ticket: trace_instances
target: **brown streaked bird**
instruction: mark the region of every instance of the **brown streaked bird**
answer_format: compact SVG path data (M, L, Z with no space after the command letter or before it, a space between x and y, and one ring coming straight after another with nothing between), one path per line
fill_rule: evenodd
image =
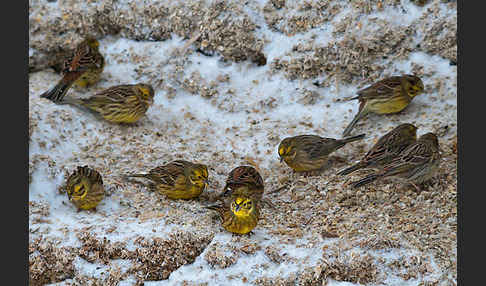
M382 114L390 114L399 112L406 108L415 96L423 92L424 88L424 84L420 78L414 75L405 74L401 76L393 76L379 81L372 85L357 92L358 96L348 99L352 100L358 99L360 104L358 112L351 122L346 128L343 133L343 136L348 136L355 125L359 120L369 113Z
M48 99L56 103L61 103L67 92L73 84L81 87L85 87L94 84L100 80L100 76L105 66L104 58L99 51L99 41L93 38L87 38L77 46L72 55L65 60L62 65L61 72L63 76L61 80L52 88L40 95L40 97Z
M380 167L394 159L398 154L411 144L415 142L417 137L416 135L417 127L409 123L405 123L398 126L380 138L374 145L358 163L338 173L338 175L347 175L361 168L374 167Z
M233 197L243 196L248 197L255 201L260 201L262 198L264 190L264 185L263 180L261 176L256 169L251 166L238 166L231 171L228 175L226 182L226 184L223 189L222 196L235 198Z
M76 170L68 177L66 184L66 192L70 201L80 210L84 210L95 209L104 197L105 196L105 192L101 175L97 171L86 166L78 166Z
M283 139L279 145L278 152L281 162L283 161L296 172L308 172L318 170L324 167L328 160L328 155L341 148L347 144L347 143L363 139L365 134L355 136L341 139L325 138L315 135L300 135Z
M151 169L148 174L136 174L126 175L126 177L142 177L151 180L155 185L155 189L157 192L166 196L170 199L191 199L199 196L207 186L208 182L208 171L206 165L194 163L182 160L177 160L167 164Z
M394 177L411 184L420 192L420 188L416 185L426 182L434 176L439 167L441 157L439 149L438 137L433 133L428 133L423 135L414 143L410 145L400 153L397 157L387 164L383 166L382 170L367 176L356 182L352 183L352 187L355 188L368 184L380 178L389 177Z
M82 106L97 114L102 116L106 120L113 123L134 123L144 116L148 109L153 104L154 90L150 84L139 83L137 84L127 84L114 86L99 92L88 98L76 99L78 98L66 98L63 103Z
M222 226L228 231L233 233L242 234L246 234L253 230L257 225L260 215L259 210L258 203L247 197L236 197L231 200L229 205L220 202L220 203L208 206L205 207L205 208L217 211L220 216L222 220Z

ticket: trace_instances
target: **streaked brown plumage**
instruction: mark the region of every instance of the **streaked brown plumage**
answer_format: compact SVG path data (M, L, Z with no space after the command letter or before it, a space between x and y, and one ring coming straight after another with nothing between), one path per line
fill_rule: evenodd
M93 96L85 99L66 98L64 102L65 103L83 106L100 115L107 121L115 123L134 123L144 116L148 109L153 103L154 91L151 85L142 83L132 84L114 86L97 93Z
M105 197L105 192L101 175L97 171L86 166L78 166L76 170L68 177L66 185L66 191L70 201L80 210L94 209L101 201Z
M42 98L46 98L56 103L62 102L63 99L67 92L73 84L83 87L94 84L99 81L102 72L105 64L104 59L99 50L99 42L93 38L87 38L78 45L71 56L69 57L63 62L62 69L63 78L52 88L40 95Z
M351 184L353 188L359 187L374 181L379 178L388 177L395 177L405 181L413 185L418 191L419 189L416 184L421 184L430 179L434 176L439 167L441 157L440 153L438 140L436 135L432 133L428 133L423 135L414 143L410 145L400 153L397 157L387 164L383 166L383 169L373 174L369 175L358 181Z
M365 134L355 136L341 139L325 138L315 135L300 135L283 139L279 145L278 150L280 161L283 161L296 172L307 172L321 169L328 162L328 155L341 148L347 144L347 143L363 139Z
M167 164L151 169L148 174L133 174L125 176L127 177L142 177L150 180L155 183L155 188L158 193L165 195L170 199L190 199L198 197L206 187L208 182L208 173L207 166L202 164L198 164L182 160L177 160Z
M222 221L222 226L228 231L234 233L240 234L244 234L248 233L256 227L260 216L258 202L253 201L249 198L245 197L236 197L228 204L220 203L205 207L209 209L216 210L219 214Z
M381 80L370 86L357 92L358 96L348 100L353 100L358 99L360 103L359 110L355 117L343 132L343 136L348 136L355 125L359 120L369 113L386 114L396 113L401 111L406 108L415 96L423 92L424 88L422 80L417 76L405 74L401 76L394 76Z
M398 126L380 138L378 141L366 154L358 163L338 173L338 175L347 175L359 169L369 167L378 167L390 162L392 160L402 151L411 144L416 141L416 131L417 129L414 125L407 123Z
M232 197L232 198L240 196L250 197L253 201L260 201L262 198L264 190L264 184L263 180L261 176L256 169L251 166L238 166L231 171L228 175L226 182L222 192L222 196L227 197Z

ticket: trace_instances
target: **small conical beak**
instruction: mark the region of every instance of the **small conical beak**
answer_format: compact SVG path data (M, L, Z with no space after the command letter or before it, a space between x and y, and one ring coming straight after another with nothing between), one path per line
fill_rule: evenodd
M226 186L223 188L222 195L222 196L226 196L233 191L232 190L230 187Z

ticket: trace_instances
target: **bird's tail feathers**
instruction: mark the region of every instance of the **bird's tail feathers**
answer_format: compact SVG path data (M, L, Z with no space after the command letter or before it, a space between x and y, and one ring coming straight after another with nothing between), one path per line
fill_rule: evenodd
M353 183L352 184L352 188L357 188L372 182L382 176L379 174L372 174L360 179L360 180Z
M124 175L125 180L126 179L128 178L139 177L146 178L150 179L151 178L149 174L128 174Z
M347 97L341 98L338 100L341 102L345 102L358 99L360 97L358 96L351 96Z
M45 98L50 100L56 103L61 103L72 84L72 82L68 82L64 80L60 80L56 85L47 91L40 95L41 98Z
M347 175L357 170L366 166L366 164L361 162L358 163L343 170L336 174L342 176Z
M363 134L358 135L354 136L341 139L341 140L343 143L347 143L360 140L364 138L367 135Z
M348 126L347 126L342 135L344 136L348 136L351 132L351 131L359 120L366 115L367 112L365 112L362 110L360 110L357 115L356 115Z

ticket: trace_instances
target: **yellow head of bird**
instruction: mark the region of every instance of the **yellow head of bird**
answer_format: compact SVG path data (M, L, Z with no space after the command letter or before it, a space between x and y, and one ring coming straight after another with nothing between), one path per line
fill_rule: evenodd
M195 165L187 170L188 174L187 174L191 183L191 184L196 185L201 187L204 186L206 187L208 184L208 170L206 165L200 164L195 164Z
M254 204L251 199L248 198L238 197L232 201L231 206L231 211L232 211L234 215L241 217L242 216L249 216L254 210Z
M413 125L408 123L405 123L398 126L397 129L401 135L402 134L404 137L405 138L412 138L416 139L416 137L417 127Z
M90 37L85 40L87 44L90 48L95 49L95 50L98 49L99 45L99 41L97 39L93 38Z
M296 154L296 152L294 146L293 146L291 138L286 138L280 142L278 149L278 153L280 158L280 162L281 162L285 159L283 158L293 158Z
M421 93L424 91L424 85L421 79L418 77L414 75L407 75L406 74L405 79L409 84L409 94L412 98Z
M147 105L152 105L153 103L154 94L154 90L152 86L149 84L140 83L138 84L137 85L138 90L139 89L141 97L145 101Z
M70 200L75 200L73 201L81 200L85 198L88 192L90 185L87 179L86 178L82 178L82 179L72 186L72 188L68 189L67 193Z

